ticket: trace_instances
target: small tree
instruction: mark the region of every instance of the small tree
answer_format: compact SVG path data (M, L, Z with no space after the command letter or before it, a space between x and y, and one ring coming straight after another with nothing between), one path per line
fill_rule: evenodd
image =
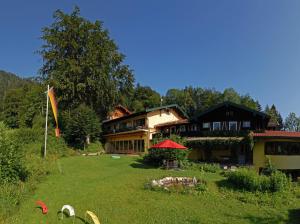
M64 129L63 127L64 136L69 145L71 145L77 148L85 148L86 144L97 140L100 135L101 130L100 121L96 114L94 110L83 104L82 104L69 113L64 113L63 118L63 123Z
M290 113L286 119L285 118L284 128L289 131L299 131L300 129L300 120L296 115L295 113Z

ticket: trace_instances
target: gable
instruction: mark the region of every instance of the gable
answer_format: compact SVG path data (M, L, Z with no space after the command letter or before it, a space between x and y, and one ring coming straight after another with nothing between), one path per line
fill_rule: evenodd
M156 110L152 111L147 114L148 122L148 124L150 128L154 128L157 125L165 123L177 121L184 120L187 118L184 116L175 109L173 108L166 108L168 109L164 109Z
M209 109L199 114L197 118L198 121L236 121L234 120L241 121L258 121L258 120L266 124L267 124L269 120L269 116L266 114L241 105L236 104L229 102L225 102Z
M111 120L119 118L130 115L131 113L128 109L120 105L119 105L115 107L114 111L110 112L108 116L108 119Z

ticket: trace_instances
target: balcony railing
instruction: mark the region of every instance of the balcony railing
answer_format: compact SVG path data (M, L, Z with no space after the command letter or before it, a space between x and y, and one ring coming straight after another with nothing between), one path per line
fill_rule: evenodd
M120 128L118 129L108 130L104 130L104 134L111 134L125 132L137 130L147 129L148 127L145 125L141 126L127 127Z
M183 131L167 132L161 132L154 135L155 138L155 135L160 135L163 137L168 137L172 134L181 135L179 136L186 137L238 137L243 137L249 134L249 130L232 131L228 130L218 131L206 131L200 130L202 131Z

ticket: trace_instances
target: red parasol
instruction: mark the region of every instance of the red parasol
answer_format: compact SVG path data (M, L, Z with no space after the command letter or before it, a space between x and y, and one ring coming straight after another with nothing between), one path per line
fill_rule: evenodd
M155 148L168 149L180 149L184 150L188 149L186 147L179 144L173 141L169 140L165 140L161 142L152 146L151 148Z

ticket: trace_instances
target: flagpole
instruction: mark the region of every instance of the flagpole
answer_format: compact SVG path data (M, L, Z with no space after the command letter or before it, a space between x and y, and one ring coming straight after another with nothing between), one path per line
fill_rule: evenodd
M49 101L49 85L47 85L47 98L46 113L46 117L45 121L46 119L45 126L45 139L44 146L44 150L43 154L44 158L46 158L47 142L47 137L48 121L48 117Z

